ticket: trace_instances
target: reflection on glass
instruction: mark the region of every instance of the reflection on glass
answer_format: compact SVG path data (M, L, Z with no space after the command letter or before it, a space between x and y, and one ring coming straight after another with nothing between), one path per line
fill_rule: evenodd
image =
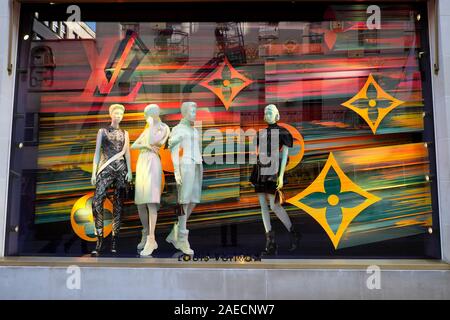
M332 256L354 247L347 255L371 255L372 251L364 252L364 246L381 242L373 255L383 255L382 241L399 240L386 255L402 255L404 247L409 246L411 254L424 255L422 238L407 239L426 234L432 225L432 216L428 150L424 145L424 84L416 52L423 47L420 30L421 26L406 4L399 10L388 6L379 31L367 28L365 6L330 6L322 21L238 22L70 22L34 20L29 65L29 77L26 82L21 78L19 85L26 93L30 109L38 114L36 134L38 138L36 174L30 227L24 241L23 252L64 255L86 253L86 236L82 242L71 224L87 223L90 200L84 197L94 191L90 181L96 132L109 121L108 108L113 103L124 104L127 110L121 126L129 132L131 144L137 139L146 123L142 111L148 103L157 103L161 109L161 119L172 129L181 119L180 106L183 101L195 101L198 106L196 124L202 135L202 150L214 150L215 162L204 165L202 198L189 220L190 242L199 254L227 253L232 254L259 254L265 243L260 204L250 181L251 138L228 133L257 131L265 126L262 118L266 104L276 104L280 114L280 125L285 125L294 138L286 169L283 191L288 202L283 206L293 223L304 235L299 248L292 252L281 246L278 254L283 257ZM169 151L166 145L161 152L164 187L158 217L157 237L160 245L156 256L173 256L173 248L164 241L176 218L176 185ZM128 200L122 214L122 253L133 255L141 237L141 226L136 205ZM76 202L83 197L83 219L70 217ZM298 196L312 186L315 193L303 198ZM133 150L131 155L133 172L139 155ZM332 155L334 170L324 170ZM274 228L282 230L283 226L273 219ZM366 203L358 197L377 199ZM80 240L84 248L75 245ZM242 155L245 161L236 161Z

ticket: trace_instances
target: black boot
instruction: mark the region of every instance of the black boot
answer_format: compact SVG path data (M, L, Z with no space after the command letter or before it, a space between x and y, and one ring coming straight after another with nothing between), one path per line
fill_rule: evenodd
M111 244L111 253L115 254L116 252L117 254L118 240L118 236L112 235Z
M102 250L103 244L103 236L97 236L97 240L95 249L91 252L91 256L95 257L99 256Z
M275 255L277 254L277 245L275 242L275 233L272 229L272 231L266 233L266 243L265 250L260 254L264 256Z
M294 226L292 224L290 231L289 229L290 237L290 246L288 250L288 251L292 251L291 252L297 249L299 245L299 242L302 237L301 233L295 230Z

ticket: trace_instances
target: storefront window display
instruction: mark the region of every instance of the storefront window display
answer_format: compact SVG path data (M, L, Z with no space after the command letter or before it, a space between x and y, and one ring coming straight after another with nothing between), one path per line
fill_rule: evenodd
M270 258L345 257L439 257L439 227L436 200L435 159L426 9L422 4L382 4L369 8L369 4L278 4L262 3L251 17L244 14L257 4L244 3L236 16L227 4L208 12L208 5L116 4L104 12L104 5L79 5L82 20L69 20L65 5L22 6L22 17L21 38L20 42L10 180L8 254L15 255L175 257L181 253L198 256L243 255ZM64 35L48 27L48 20L66 26ZM197 22L178 22L183 11L183 20Z

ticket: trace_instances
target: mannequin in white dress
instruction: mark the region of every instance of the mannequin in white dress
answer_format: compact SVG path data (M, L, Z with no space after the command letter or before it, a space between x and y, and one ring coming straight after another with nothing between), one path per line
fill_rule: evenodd
M144 113L148 126L130 148L135 149L139 149L140 152L136 168L135 199L135 204L137 205L140 219L143 226L142 237L141 241L138 246L138 249L143 249L140 256L149 256L158 246L155 237L155 228L157 220L157 211L159 208L161 194L162 168L159 153L160 147L164 145L167 140L170 133L170 128L159 119L160 109L157 104L150 104L145 107Z

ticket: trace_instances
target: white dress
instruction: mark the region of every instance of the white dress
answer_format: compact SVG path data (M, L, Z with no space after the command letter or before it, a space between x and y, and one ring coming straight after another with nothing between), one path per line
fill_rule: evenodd
M145 145L149 148L141 148L137 163L136 170L135 195L135 205L153 203L159 204L161 196L162 169L161 162L159 155L159 149L167 140L169 128L166 124L160 122L157 124L144 130L136 141L137 142Z

